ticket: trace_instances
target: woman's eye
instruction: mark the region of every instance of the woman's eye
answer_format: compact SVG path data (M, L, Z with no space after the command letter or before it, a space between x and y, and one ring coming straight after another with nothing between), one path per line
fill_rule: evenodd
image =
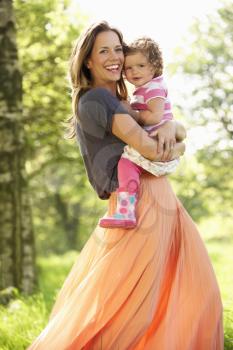
M105 49L103 50L101 50L100 53L107 53L107 50Z
M120 47L115 50L118 52L123 52L123 48Z

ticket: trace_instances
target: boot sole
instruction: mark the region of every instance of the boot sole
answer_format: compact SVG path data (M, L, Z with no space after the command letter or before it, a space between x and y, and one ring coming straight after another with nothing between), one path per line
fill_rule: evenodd
M103 221L99 222L99 226L103 228L132 228L136 227L137 224L135 223L130 222L132 221L127 221L116 223L113 224L106 220L107 221L101 220Z

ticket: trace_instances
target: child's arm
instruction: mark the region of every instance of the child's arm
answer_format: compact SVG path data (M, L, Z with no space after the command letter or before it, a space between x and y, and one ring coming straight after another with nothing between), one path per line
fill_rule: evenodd
M152 125L160 123L162 119L164 113L165 101L163 98L158 97L152 99L147 103L148 109L143 111L139 111L139 119L143 125Z

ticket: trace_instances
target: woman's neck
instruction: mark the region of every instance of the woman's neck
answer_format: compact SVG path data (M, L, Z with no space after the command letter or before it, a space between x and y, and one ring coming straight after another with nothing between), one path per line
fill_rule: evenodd
M108 90L115 96L116 96L117 88L117 86L115 82L108 83L104 82L97 82L99 83L95 83L94 82L93 87L100 87L104 88Z

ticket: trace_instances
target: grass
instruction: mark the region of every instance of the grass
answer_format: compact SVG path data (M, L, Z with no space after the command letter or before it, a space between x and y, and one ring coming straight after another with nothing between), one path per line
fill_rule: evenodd
M216 273L220 288L223 302L224 312L224 320L225 342L224 349L227 350L233 349L233 299L232 295L233 285L233 276L232 272L233 262L233 242L230 243L226 241L222 242L217 240L212 240L206 243L207 248L213 264Z
M55 299L57 293L77 256L78 253L70 252L62 256L53 256L41 258L38 259L39 277L39 288L40 292L36 293L32 296L28 297L21 295L19 299L14 300L6 307L0 306L0 350L24 350L46 325L50 311Z
M233 265L233 246L232 223L232 219L218 217L214 217L204 221L200 226L200 231L204 233L203 238L211 259L217 277L221 292L224 310L224 350L233 350L233 279L233 275L232 271Z
M29 297L21 296L17 299L12 301L7 307L0 306L0 350L25 350L26 348L46 324L48 319L49 313L54 302L56 294L63 282L71 266L77 257L77 253L70 252L62 256L56 256L42 257L38 259L39 275L39 292ZM233 284L233 276L232 272L233 260L233 240L226 236L215 235L215 236L208 236L205 241L220 285L223 300L224 310L225 350L233 350L233 300L232 296ZM201 229L205 228L205 224Z

